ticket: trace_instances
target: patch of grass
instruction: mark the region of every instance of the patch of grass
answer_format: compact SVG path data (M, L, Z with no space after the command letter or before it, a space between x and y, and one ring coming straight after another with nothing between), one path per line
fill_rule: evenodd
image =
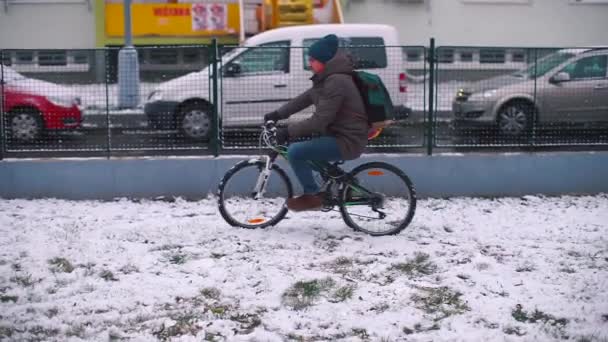
M3 303L8 303L9 301L13 301L11 302L15 303L17 302L19 297L18 296L4 295L0 295L0 302Z
M179 249L183 248L183 246L176 244L166 244L160 246L151 248L150 250L151 252L156 251L166 251L174 249Z
M46 317L51 318L55 317L59 313L59 309L56 307L52 308L51 308L46 311L45 314Z
M413 259L410 259L405 262L392 265L390 269L399 271L406 274L411 277L415 277L425 275L429 275L437 271L437 265L430 261L430 256L425 253L416 253Z
M352 328L352 331L354 335L362 339L369 339L369 335L366 329L364 328Z
M109 270L102 270L99 274L99 276L103 279L107 281L118 281L118 277L117 279L114 274Z
M217 316L221 317L228 311L228 307L226 306L219 305L217 306L209 306L209 308L210 312Z
M420 323L416 323L413 328L413 329L406 326L402 328L403 333L407 335L409 335L415 333L426 332L440 329L439 325L436 323L431 324L433 325L428 326L424 326Z
M341 274L345 274L349 272L353 265L353 260L347 257L338 257L332 262L327 265L335 272Z
M176 251L178 252L170 253L166 254L165 256L169 263L178 265L182 265L186 263L188 259L188 255L187 254L180 251Z
M137 266L136 266L132 264L128 264L123 266L118 270L122 273L125 274L138 273L140 272Z
M519 337L526 335L526 331L519 327L515 327L509 326L503 329L503 332L508 335L512 335L521 336Z
M83 339L85 336L85 332L86 328L84 324L77 324L79 325L71 326L66 330L65 335L68 337L77 337Z
M17 263L13 263L11 266L12 270L16 272L18 272L22 271L22 267L21 264Z
M32 275L28 273L23 275L18 275L10 278L10 281L17 284L22 286L23 287L30 287L37 283L41 281L41 279L33 279Z
M91 276L94 274L95 274L94 268L96 265L95 263L89 262L85 264L79 264L78 267L86 269L85 270L85 276Z
M57 336L60 332L58 328L45 328L39 325L37 325L32 327L27 330L30 334L34 335L41 340L56 340L48 337L53 337Z
M215 259L219 259L223 257L227 256L227 254L212 252L210 256Z
M516 268L516 272L531 272L536 270L535 266L530 264L527 264L519 266Z
M195 336L203 328L198 325L198 319L195 314L191 313L186 313L176 317L172 317L176 324L167 327L163 324L160 329L160 330L153 332L153 335L157 337L161 341L170 341L174 339L174 337L178 337L186 335L190 335Z
M282 296L282 301L284 305L293 309L298 310L303 309L310 306L321 296L322 292L326 292L331 288L335 286L335 281L329 277L324 279L317 279L309 281L301 281L297 282L285 291Z
M65 258L57 257L52 259L48 260L49 266L50 264L50 271L54 273L69 273L73 272L75 268L74 267L69 260Z
M462 294L458 292L454 291L447 287L432 288L426 287L420 288L421 293L412 295L412 300L416 303L416 307L424 311L429 314L437 315L435 320L440 320L452 315L464 313L466 311L470 310L467 304L460 298Z
M515 309L512 312L512 317L517 321L525 323L535 323L540 322L554 326L565 326L568 322L568 320L564 318L559 318L536 309L531 313L524 311L522 305L517 304Z
M580 336L574 341L579 342L608 342L608 337L600 338L594 335L583 335L585 336Z
M568 267L564 267L564 268L559 269L559 272L571 274L576 273L576 270L572 268Z
M16 330L15 328L8 326L0 326L0 340L2 340L5 338L10 338Z
M203 297L210 299L217 300L220 298L221 294L220 290L214 287L206 287L208 288L203 288L200 292Z
M223 337L220 333L206 332L204 341L209 341L213 342L217 341L221 341Z
M356 287L355 285L347 285L338 288L334 291L331 297L330 301L335 303L339 302L343 302L353 297L354 291Z
M390 305L387 303L382 302L384 303L379 303L372 306L368 311L374 311L378 314L384 312L390 308Z
M237 332L244 335L252 333L256 327L260 326L262 322L260 318L257 314L252 314L247 313L243 314L236 314L230 316L230 320L237 322L240 326L240 328Z

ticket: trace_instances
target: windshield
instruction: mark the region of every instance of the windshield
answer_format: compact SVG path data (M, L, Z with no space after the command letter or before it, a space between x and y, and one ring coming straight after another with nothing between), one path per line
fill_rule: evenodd
M11 68L3 65L0 71L1 73L1 79L6 82L11 82L25 79L25 77L15 71Z
M558 53L551 54L540 59L535 63L533 63L528 67L517 72L516 75L522 76L526 76L530 78L534 78L541 77L554 68L569 59L575 56L575 54L570 52L556 52Z

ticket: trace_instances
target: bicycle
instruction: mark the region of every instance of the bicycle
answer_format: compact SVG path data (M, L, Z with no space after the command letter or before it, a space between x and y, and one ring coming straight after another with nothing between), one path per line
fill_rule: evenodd
M338 207L344 222L352 229L376 236L397 234L407 227L414 216L416 205L416 196L414 187L408 176L398 168L390 164L382 162L372 162L361 164L348 173L339 167L344 161L332 162L309 161L314 169L320 174L321 190L325 195L321 211L328 212ZM264 145L270 149L269 153L236 163L223 177L218 188L218 199L219 211L226 222L233 226L252 229L273 226L280 222L287 214L286 200L293 196L293 188L289 176L276 162L277 156L287 157L287 147L276 143L276 125L271 120L263 125L260 137L260 148ZM251 192L243 194L242 189L251 189ZM382 230L375 226L384 226Z

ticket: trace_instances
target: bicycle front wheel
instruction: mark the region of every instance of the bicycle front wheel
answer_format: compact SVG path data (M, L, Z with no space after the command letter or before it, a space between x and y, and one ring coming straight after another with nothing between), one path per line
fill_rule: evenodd
M416 206L416 197L415 190L411 181L404 172L391 164L380 162L373 162L358 166L350 173L353 181L343 187L340 194L341 203L340 210L345 223L353 229L375 236L398 234L409 225L414 215Z
M286 200L292 196L293 192L291 183L287 175L278 165L274 164L272 168L265 187L265 191L261 197L257 198L254 192L259 178L265 168L265 162L257 160L239 162L225 174L218 188L218 199L219 211L229 225L252 229L273 226L284 218L287 213Z

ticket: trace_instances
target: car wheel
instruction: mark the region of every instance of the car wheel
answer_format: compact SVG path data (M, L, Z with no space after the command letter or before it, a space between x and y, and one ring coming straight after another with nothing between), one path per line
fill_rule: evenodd
M202 103L194 103L185 106L181 109L178 124L178 128L181 134L188 139L197 140L208 140L211 134L213 127L213 122L211 110L209 106Z
M40 114L35 108L23 108L12 112L9 118L8 128L10 133L9 135L12 139L24 142L30 142L39 138L43 130L43 125Z
M530 132L532 126L533 108L530 104L523 102L512 102L503 107L498 114L498 127L499 131L502 135L513 136L521 136Z

